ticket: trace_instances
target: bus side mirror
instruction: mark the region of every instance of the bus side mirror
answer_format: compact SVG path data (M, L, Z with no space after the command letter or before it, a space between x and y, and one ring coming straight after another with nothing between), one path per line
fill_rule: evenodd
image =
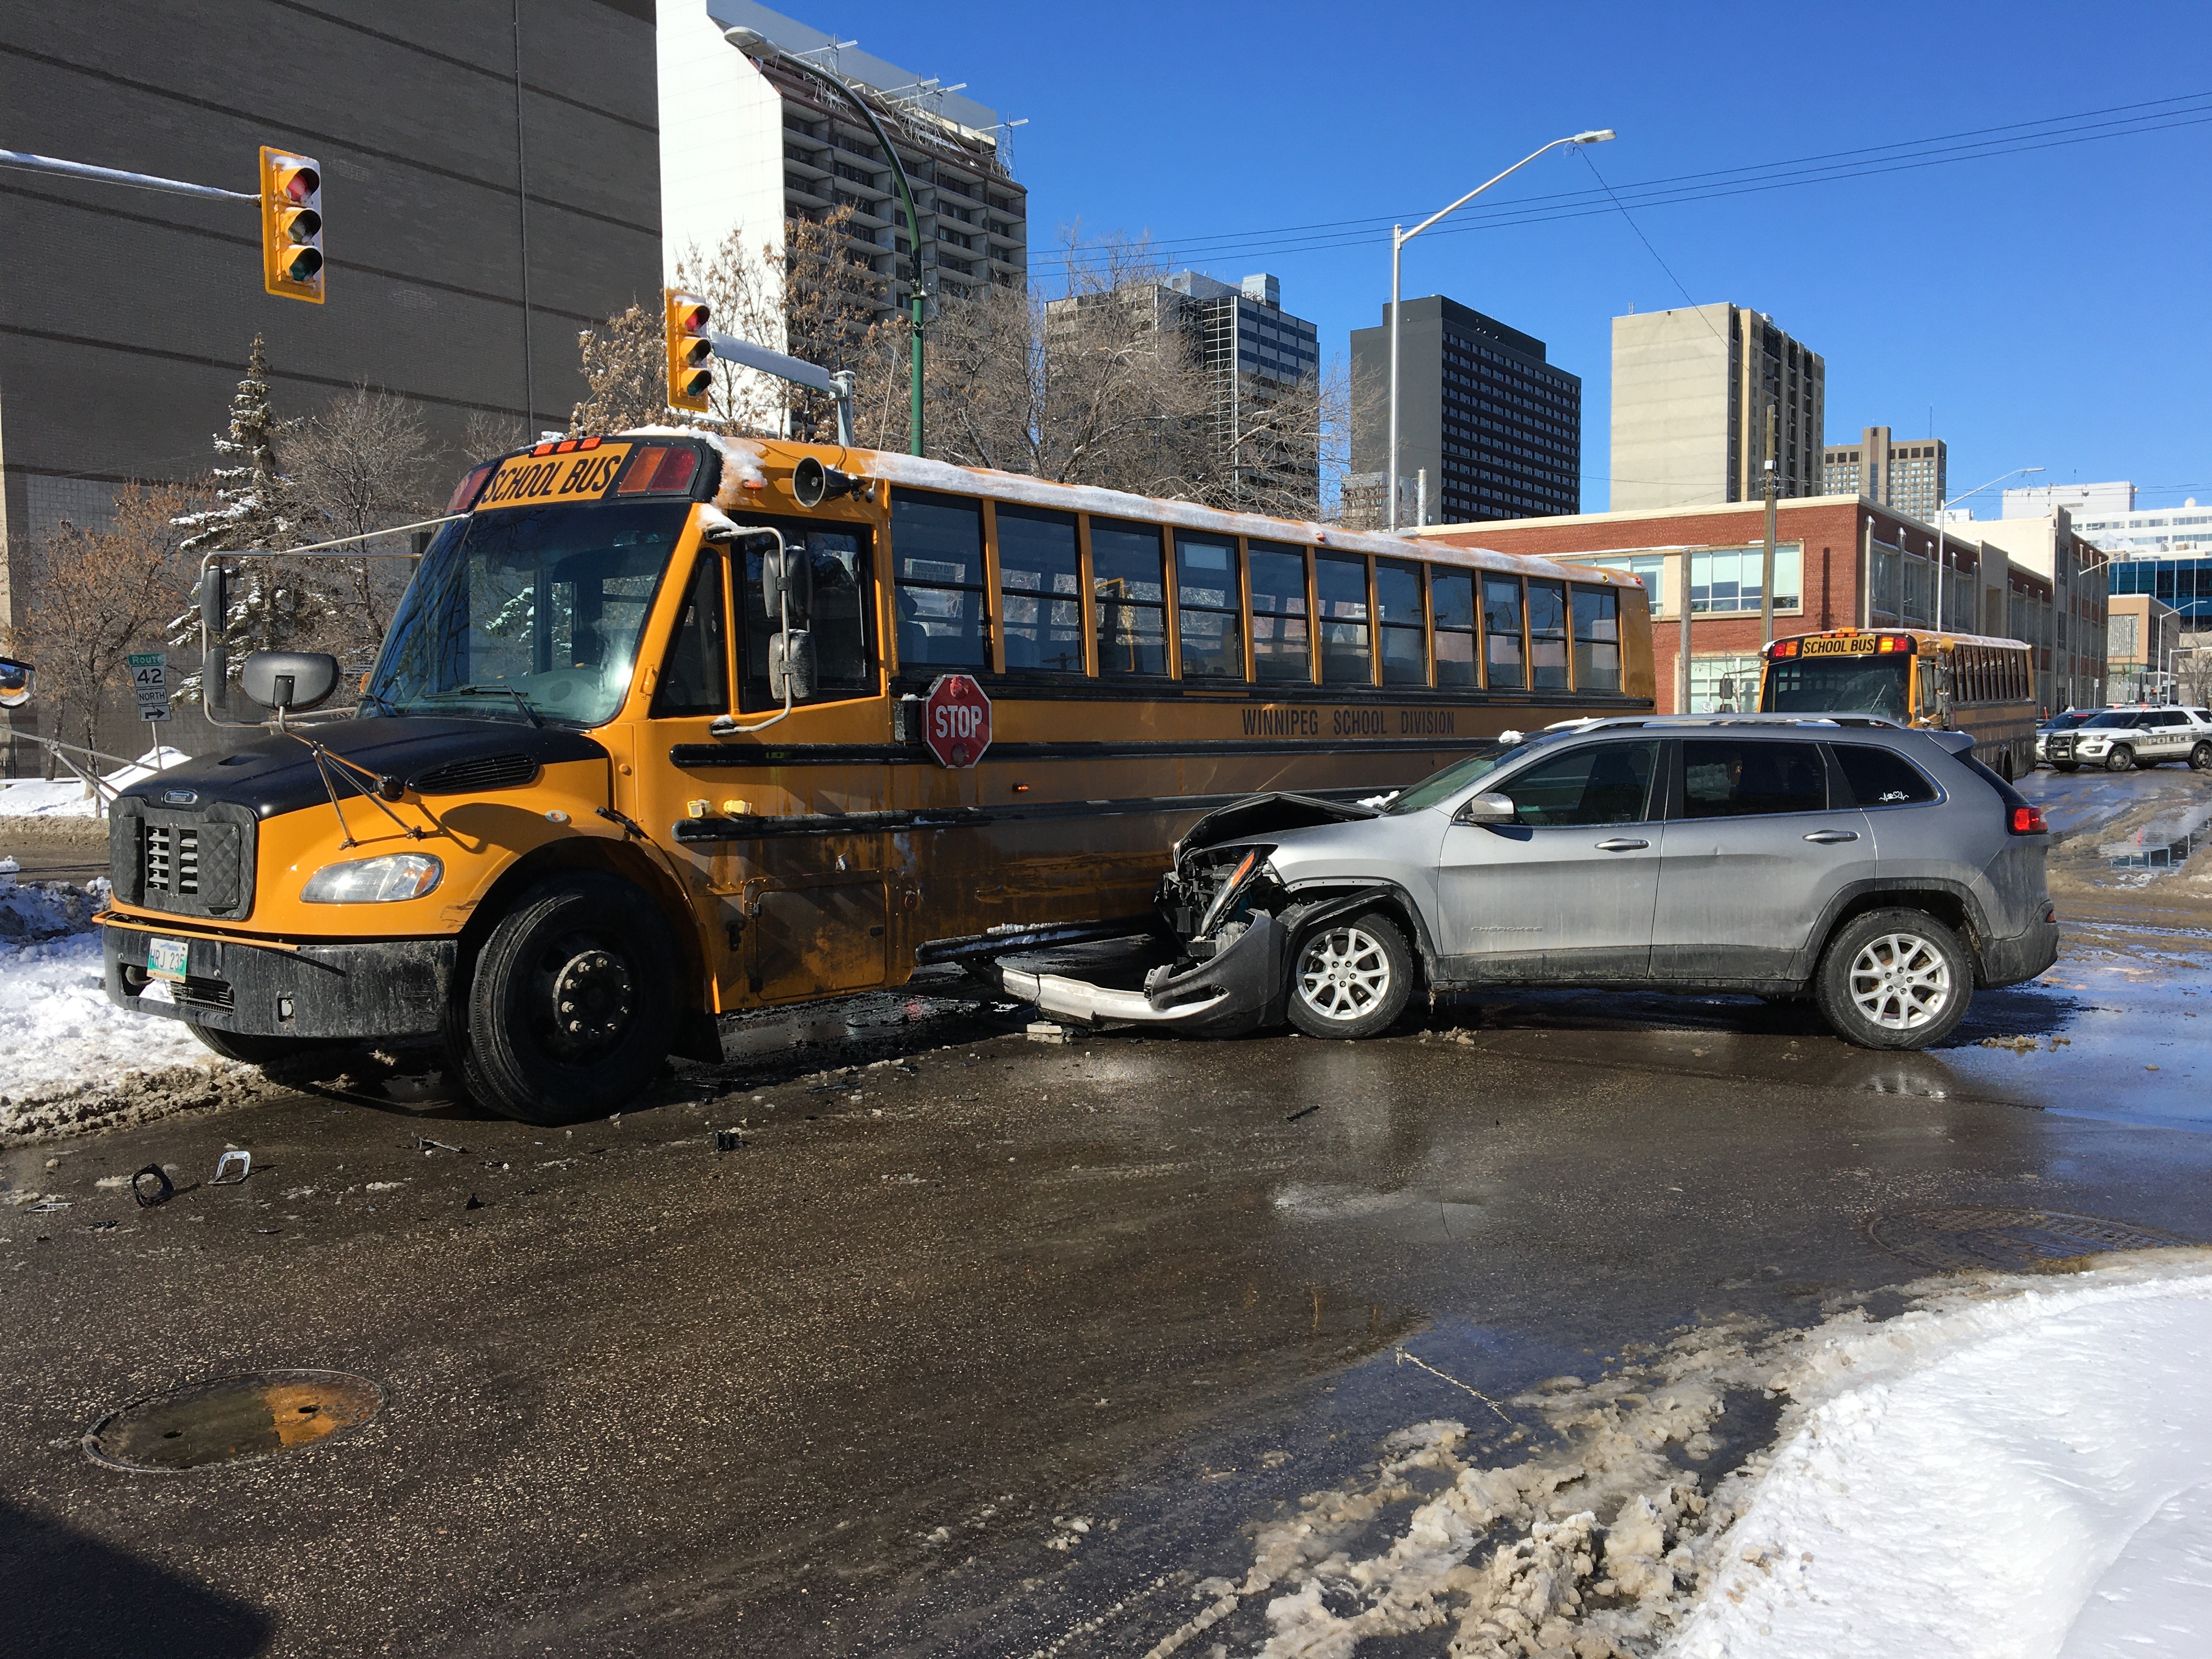
M793 547L778 538L777 544L763 552L762 566L762 593L764 613L773 627L782 627L787 616L791 625L803 626L810 617L811 595L811 564L804 548Z
M14 708L25 705L32 696L35 672L33 665L15 659L0 657L0 708Z
M767 665L769 686L772 698L796 702L808 700L814 695L816 684L816 658L811 632L803 629L777 632L769 637Z
M220 639L223 636L228 622L227 580L225 568L218 558L204 567L198 586L198 605L202 626L214 637Z
M240 667L240 686L250 698L282 714L312 709L327 700L335 690L341 672L337 657L325 653L259 650L248 656Z

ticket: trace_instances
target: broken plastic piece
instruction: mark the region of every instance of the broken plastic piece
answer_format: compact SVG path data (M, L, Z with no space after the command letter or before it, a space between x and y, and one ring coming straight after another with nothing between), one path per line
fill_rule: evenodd
M216 1171L209 1185L239 1184L246 1180L251 1173L251 1152L234 1148L225 1152L219 1158ZM239 1164L238 1173L234 1176L226 1176L224 1172L234 1161Z
M174 1194L173 1185L165 1170L157 1164L149 1164L132 1176L130 1185L139 1207L155 1207L167 1201ZM151 1192L143 1184L150 1176L158 1185Z
M1030 1022L1026 1028L1026 1034L1030 1041L1063 1045L1067 1040L1067 1033L1064 1026L1048 1021Z
M719 1129L714 1132L714 1150L719 1153L731 1152L743 1148L745 1144L739 1131L733 1129Z
M416 1145L426 1156L434 1150L443 1150L458 1155L465 1153L465 1149L434 1140L427 1137L417 1135Z

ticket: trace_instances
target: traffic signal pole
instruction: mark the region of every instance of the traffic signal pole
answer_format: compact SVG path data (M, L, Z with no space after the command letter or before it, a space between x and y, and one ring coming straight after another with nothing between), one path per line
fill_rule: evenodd
M255 193L234 191L211 186L94 166L22 152L0 149L0 167L58 174L88 180L210 199L258 203L260 198Z

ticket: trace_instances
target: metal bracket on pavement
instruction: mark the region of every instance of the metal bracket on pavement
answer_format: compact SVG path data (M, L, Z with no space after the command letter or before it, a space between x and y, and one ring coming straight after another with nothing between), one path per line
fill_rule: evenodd
M221 1155L214 1178L210 1182L209 1185L239 1184L247 1180L251 1171L251 1152L244 1150L232 1149L225 1152ZM234 1176L226 1176L224 1172L234 1161L238 1164L238 1174Z

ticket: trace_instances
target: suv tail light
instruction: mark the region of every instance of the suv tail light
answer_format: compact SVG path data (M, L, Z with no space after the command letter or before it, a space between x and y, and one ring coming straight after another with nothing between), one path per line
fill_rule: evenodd
M2016 835L2033 835L2047 833L2048 826L2043 814L2034 805L2019 805L2010 808L2008 818L2008 832Z

